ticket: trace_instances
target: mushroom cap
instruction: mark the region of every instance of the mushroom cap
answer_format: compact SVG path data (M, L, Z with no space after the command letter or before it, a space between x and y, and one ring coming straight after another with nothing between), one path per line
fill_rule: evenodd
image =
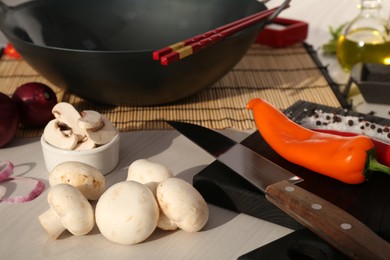
M144 185L134 181L123 181L115 184L106 190L100 198L97 203L95 211L97 225L101 233L109 240L121 244L129 245L138 243L144 240L150 236L156 228L159 215L159 210L158 205L151 191Z
M129 166L128 171L127 180L137 181L138 182L145 185L150 188L154 195L155 195L158 184L166 179L174 176L171 170L166 166L162 164L150 161L146 159L137 159Z
M59 184L50 188L47 199L49 204L51 208L60 219L64 227L75 236L81 236L86 234L90 232L94 226L95 222L94 217L94 212L92 207L88 200L84 196L77 188L68 184Z
M85 110L80 113L81 117L81 118L78 119L78 124L80 128L85 129L92 129L96 130L100 129L103 125L102 116L99 112L92 110Z
M208 206L201 194L189 183L179 178L173 177L174 178L169 178L159 184L156 193L158 202L163 213L170 219L177 224L178 227L183 230L189 232L194 232L198 231L204 227L208 220L209 212Z
M51 186L54 186L61 183L66 183L71 185L75 187L89 200L97 200L105 190L105 178L102 172L96 168L88 164L81 162L71 161L67 161L57 165L49 174L49 182Z
M160 213L157 225L157 227L163 230L171 230L169 231L176 230L178 228L177 224L166 216L160 209Z
M52 112L56 119L65 124L69 127L71 128L73 133L78 136L78 140L82 140L84 138L85 134L84 130L79 127L78 125L78 121L81 116L77 110L70 103L64 102L59 102L52 108Z
M52 119L54 120L49 121L47 125L45 126L43 134L43 137L46 142L56 147L63 149L68 149L70 150L76 147L78 142L78 137L75 135L71 134L68 136L64 134L61 130L59 126L59 121L56 119Z
M118 133L118 131L112 123L106 116L102 115L101 114L102 121L102 125L100 128L96 129L85 129L85 132L88 138L92 140L95 144L99 145L103 145L110 142Z

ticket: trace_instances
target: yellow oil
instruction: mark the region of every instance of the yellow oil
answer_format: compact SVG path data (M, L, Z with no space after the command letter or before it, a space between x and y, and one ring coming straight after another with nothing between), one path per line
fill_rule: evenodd
M377 31L370 29L358 29L350 32L346 35L342 35L338 40L337 55L338 60L340 64L346 71L350 71L353 66L357 63L361 62L366 63L375 63L390 64L390 42L385 38Z

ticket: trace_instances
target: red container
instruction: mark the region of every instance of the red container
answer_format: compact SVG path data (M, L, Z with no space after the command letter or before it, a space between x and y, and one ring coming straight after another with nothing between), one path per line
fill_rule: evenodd
M266 26L259 34L255 42L261 44L267 45L280 48L283 47L301 42L302 42L306 39L308 32L308 23L301 21L283 18L276 18L273 22Z

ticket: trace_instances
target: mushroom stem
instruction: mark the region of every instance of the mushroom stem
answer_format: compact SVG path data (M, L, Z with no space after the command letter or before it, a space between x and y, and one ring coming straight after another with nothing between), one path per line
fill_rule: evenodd
M40 223L47 232L52 239L57 239L61 234L66 229L62 223L60 218L51 208L43 213L38 217Z
M51 187L47 196L51 211L47 211L38 217L43 227L52 238L55 239L66 229L74 235L81 236L86 234L91 231L95 223L94 216L94 212L92 206L82 193L75 187L66 183L60 183Z

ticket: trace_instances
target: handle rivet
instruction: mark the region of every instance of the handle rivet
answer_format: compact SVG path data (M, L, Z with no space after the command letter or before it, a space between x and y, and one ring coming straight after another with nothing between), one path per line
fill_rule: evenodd
M318 210L322 209L322 205L318 204L312 204L311 207L316 210Z
M342 223L341 226L342 229L347 230L348 230L352 228L352 225L348 223Z
M286 186L285 189L287 192L292 192L296 189L294 187L290 186Z

